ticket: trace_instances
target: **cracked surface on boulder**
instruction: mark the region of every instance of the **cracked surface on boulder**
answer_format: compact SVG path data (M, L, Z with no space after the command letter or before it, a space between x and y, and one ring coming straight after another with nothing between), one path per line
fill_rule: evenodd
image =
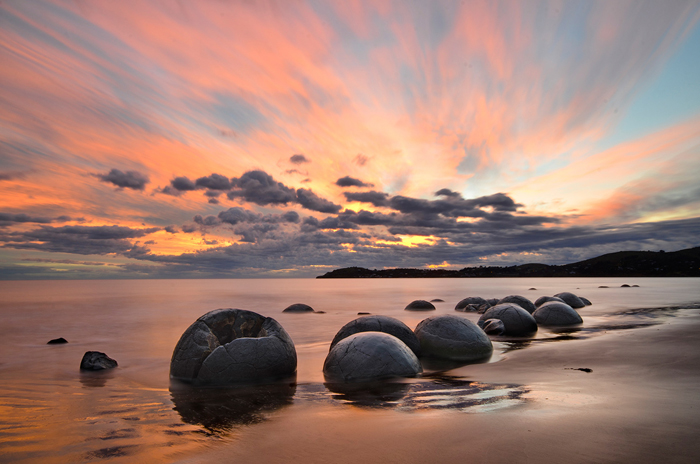
M537 332L537 323L531 314L518 305L510 303L503 303L495 306L486 311L480 318L478 322L479 327L483 327L485 323L488 319L498 319L502 321L505 327L504 335L521 336L526 336Z
M570 292L562 292L553 296L560 298L567 304L573 308L576 309L584 307L585 305L578 296Z
M357 318L349 322L338 331L331 343L329 350L333 348L337 343L351 335L361 332L370 332L370 331L387 333L398 338L408 346L414 353L417 357L421 355L421 350L420 343L414 332L400 320L388 316L378 315L371 315L363 317Z
M533 316L538 324L544 326L565 326L581 324L583 321L581 317L575 309L565 303L550 301L540 306L533 314Z
M292 339L277 321L251 311L236 309L218 309L201 316L182 335L174 350L171 362L170 377L197 384L223 384L256 382L289 376L296 372L297 360L296 352Z
M416 356L408 346L396 337L382 332L359 332L341 340L331 349L325 360L323 370L326 380L336 382L363 382L395 377L412 377L422 372L422 368Z
M459 301L454 308L455 310L464 312L468 306L475 308L486 304L490 305L487 300L481 297L478 296L474 297L467 297Z
M492 343L484 331L475 324L467 319L454 315L440 315L427 318L417 325L415 332L420 342L423 355L461 362L469 362L484 359L491 356L493 349Z

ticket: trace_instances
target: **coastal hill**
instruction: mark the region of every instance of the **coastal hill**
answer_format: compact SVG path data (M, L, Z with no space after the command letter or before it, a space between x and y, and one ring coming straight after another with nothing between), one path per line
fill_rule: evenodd
M480 277L700 277L700 246L673 252L633 251L624 251L607 254L594 258L566 265L526 264L502 267L492 266L467 267L459 270L398 268L394 269L372 270L359 267L340 268L317 277L318 278L441 278L446 277L457 278Z

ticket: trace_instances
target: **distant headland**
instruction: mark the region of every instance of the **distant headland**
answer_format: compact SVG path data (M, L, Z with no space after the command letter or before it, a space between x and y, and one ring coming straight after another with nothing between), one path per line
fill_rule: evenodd
M566 265L550 265L534 263L510 266L490 266L468 267L459 270L402 268L375 270L358 267L350 267L333 270L316 278L458 278L481 277L700 277L700 246L673 252L633 251L624 251L606 254L598 257Z

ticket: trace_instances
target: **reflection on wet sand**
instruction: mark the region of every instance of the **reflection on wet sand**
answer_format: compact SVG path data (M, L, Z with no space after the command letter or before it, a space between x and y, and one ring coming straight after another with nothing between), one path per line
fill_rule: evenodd
M291 404L296 390L296 384L293 380L274 384L227 387L195 387L175 382L171 384L170 391L175 410L179 413L185 423L201 426L211 435L223 435L235 426L255 424L266 419L266 415L287 405Z
M114 378L114 372L111 370L104 370L102 371L81 371L79 379L80 383L85 387L90 388L96 388L103 387L107 384L108 380Z

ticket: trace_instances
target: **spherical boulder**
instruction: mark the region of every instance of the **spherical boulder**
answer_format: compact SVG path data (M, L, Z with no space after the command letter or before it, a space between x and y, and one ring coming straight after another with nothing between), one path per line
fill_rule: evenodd
M498 304L499 300L498 298L491 298L486 300L491 306L496 306L494 305Z
M483 330L486 334L491 335L500 335L504 334L505 330L505 326L501 320L497 319L489 319L484 321L483 326Z
M456 305L454 309L458 311L465 311L467 307L471 305L471 307L475 308L485 304L489 304L484 298L476 296L478 297L467 297L459 301Z
M540 307L543 304L550 301L555 301L563 303L566 303L561 298L552 296L543 296L539 298L534 303L536 307Z
M532 315L538 324L544 326L566 326L580 324L583 322L581 317L569 304L554 301L550 301L540 306Z
M426 319L419 323L415 330L416 335L420 343L423 355L438 358L461 362L470 362L489 358L493 351L492 343L484 331L469 320L455 315L438 315Z
M431 303L425 300L414 300L405 307L405 310L416 311L425 311L436 310L435 306Z
M592 305L591 301L586 298L579 296L579 298L584 304L584 305L588 306Z
M82 358L80 365L80 370L101 370L114 368L118 366L117 361L111 358L102 352L94 351L87 351Z
M292 313L305 313L314 312L314 309L308 305L301 303L297 303L289 306L283 310L283 312Z
M273 319L253 312L239 309L218 309L201 316L183 333L174 350L170 367L171 378L199 385L216 385L263 382L290 376L296 372L297 357L293 341L281 325Z
M537 323L531 314L518 305L510 303L503 303L495 306L486 311L480 318L478 322L479 327L484 327L487 320L492 319L498 319L502 321L505 327L503 335L522 336L531 335L537 331Z
M422 372L422 368L418 359L411 349L395 336L380 332L359 332L341 340L330 350L324 362L323 371L326 380L330 382L364 382L395 377L412 377Z
M413 331L401 321L391 317L380 315L370 315L363 317L357 318L349 322L338 331L331 343L329 351L339 342L351 335L361 332L383 332L394 336L398 338L412 350L416 356L421 356L421 351L420 342Z
M505 303L509 303L516 304L524 309L531 314L535 311L536 307L530 300L522 296L518 295L509 295L499 300L498 304Z
M578 296L570 292L564 292L553 295L560 298L564 301L564 302L573 308L576 309L584 307L585 305Z

